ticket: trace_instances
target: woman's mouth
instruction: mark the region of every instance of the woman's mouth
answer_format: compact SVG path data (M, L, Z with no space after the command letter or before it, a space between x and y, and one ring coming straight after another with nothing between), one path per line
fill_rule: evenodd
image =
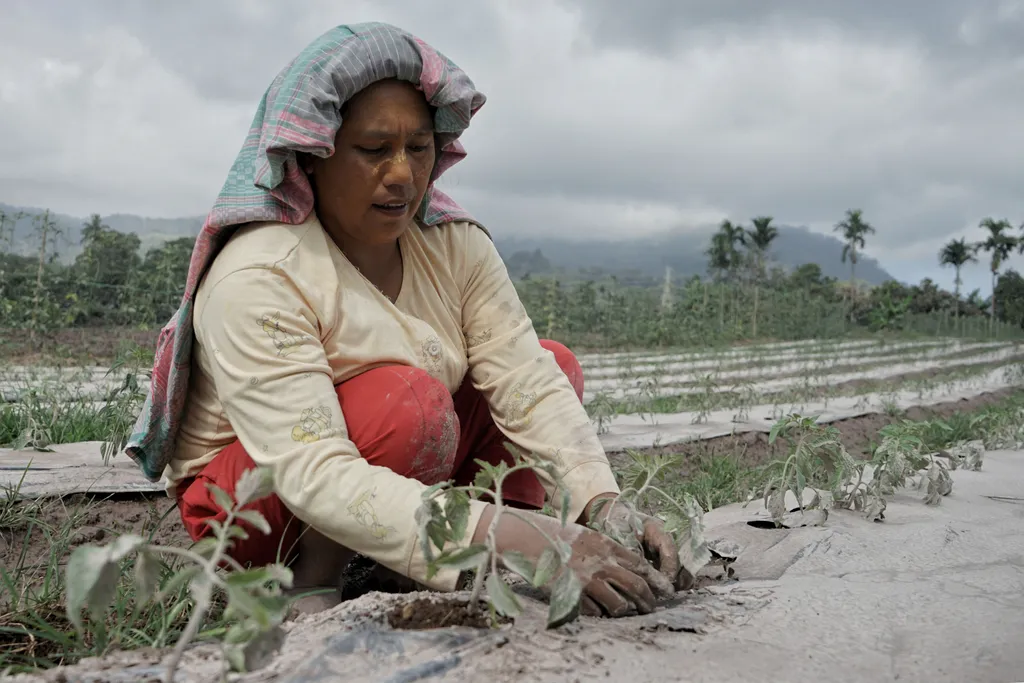
M399 217L404 215L409 207L408 203L392 203L380 204L374 203L373 207L380 212L392 217Z

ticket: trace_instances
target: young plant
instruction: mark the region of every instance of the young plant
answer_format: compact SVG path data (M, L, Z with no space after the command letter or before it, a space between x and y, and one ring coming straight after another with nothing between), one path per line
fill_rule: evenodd
M689 492L676 499L659 486L667 470L678 467L682 457L676 454L646 454L627 450L631 461L623 470L623 481L627 483L616 497L598 500L594 507L594 518L601 520L590 525L629 549L642 554L637 538L643 531L642 519L637 510L652 510L665 522L665 528L673 537L679 549L679 563L692 577L712 559L703 534L703 509ZM626 512L621 517L615 514L617 509ZM608 514L600 514L607 507ZM619 524L611 522L614 518Z
M247 539L247 532L234 523L241 520L264 533L270 533L270 526L260 512L243 507L271 494L273 489L272 476L267 468L254 468L243 473L236 484L235 499L214 484L207 484L216 502L227 514L225 522L208 521L214 533L187 549L149 544L142 537L131 534L122 535L107 546L82 545L70 555L66 572L68 618L81 636L86 632L81 610L87 610L91 625L102 630L107 611L114 596L123 561L134 553L137 598L159 601L187 583L194 601L194 610L173 651L165 676L168 683L173 681L185 649L196 636L212 604L215 591L224 592L227 601L225 619L235 622L227 629L222 646L226 667L244 672L254 654L266 640L279 635L278 627L286 617L291 601L281 591L292 586L291 569L279 564L247 570L226 554L233 539ZM162 567L161 554L181 558L192 564L175 573L158 592L158 584ZM218 570L225 563L230 571Z
M744 422L749 420L750 409L756 405L759 396L754 382L748 379L739 381L736 386L737 394L736 404L737 412L733 417L733 422Z
M611 422L617 414L617 405L607 393L603 392L598 392L586 407L592 422L596 422L597 432L600 435L606 433Z
M638 392L629 400L629 412L639 415L644 422L650 421L651 424L657 424L657 413L652 409L656 401L661 396L660 387L660 382L656 376L649 376L641 381Z
M428 563L428 577L433 577L443 566L471 572L473 579L468 609L471 613L476 610L484 587L492 610L512 619L521 612L522 607L516 595L498 572L500 566L520 576L536 588L548 588L550 592L547 626L555 628L576 618L582 593L582 586L576 574L568 566L572 548L564 541L550 536L527 516L505 505L501 497L506 477L518 471L531 470L558 479L554 466L525 458L516 448L506 444L506 448L513 456L513 466L501 461L497 466L478 460L481 469L473 485L456 486L450 481L431 486L423 492L421 505L416 512L421 547ZM503 515L513 516L530 525L546 539L549 545L542 553L535 564L523 554L513 551L498 552L495 533ZM461 548L444 549L448 542L458 542L465 536L470 512L470 498L478 498L483 495L492 497L495 508L484 542ZM569 490L563 489L560 509L562 527L566 525L570 502Z
M779 420L771 429L769 435L769 446L774 445L780 438L786 440L788 445L785 457L770 463L765 472L766 477L762 496L765 506L777 526L781 526L789 511L785 503L786 492L792 492L801 511L827 505L819 496L808 504L804 504L804 490L808 487L835 492L857 468L856 461L849 455L841 441L838 429L833 426L819 425L815 418L793 414Z
M712 372L702 376L698 384L698 391L695 395L697 410L695 415L691 420L693 424L701 424L705 423L713 410L717 407L719 387L716 380L716 373Z

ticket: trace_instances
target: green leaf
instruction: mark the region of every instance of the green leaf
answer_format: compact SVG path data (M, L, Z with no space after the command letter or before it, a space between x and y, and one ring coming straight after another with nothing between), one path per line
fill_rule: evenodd
M449 539L449 531L441 521L436 520L432 520L427 523L426 530L428 536L438 550L443 550L445 544Z
M238 507L243 507L248 504L271 495L274 489L274 483L272 469L265 467L257 467L243 472L236 483L235 490L235 496Z
M191 548L191 551L200 557L207 558L214 552L218 544L217 538L208 536L202 538L194 543Z
M273 575L269 569L265 567L261 567L232 572L226 576L225 582L230 586L242 588L248 588L261 586L270 581Z
M548 628L556 628L577 618L579 613L579 608L582 592L582 586L576 574L569 567L565 567L552 587L549 605L548 621L547 622Z
M81 634L84 626L81 617L81 609L87 608L92 619L96 621L101 621L106 610L113 601L120 576L120 561L129 554L145 544L144 538L133 534L124 534L107 546L101 547L90 545L82 545L72 553L66 568L66 607L69 620Z
M466 533L470 515L470 500L468 495L464 490L454 489L446 493L445 510L445 516L451 529L451 535L453 540L459 541L463 539Z
M535 568L531 560L522 553L514 550L503 552L501 556L502 561L508 569L518 574L532 584L534 580Z
M488 576L485 583L489 599L491 603L498 612L507 617L516 617L521 611L521 607L516 596L509 586L502 580L496 572L492 572Z
M137 599L141 602L153 598L158 589L162 566L160 559L153 553L143 550L138 553L135 564L135 584Z
M212 482L206 482L206 486L212 495L216 504L224 511L229 511L234 508L235 502L227 492Z
M236 513L236 518L247 523L266 535L269 535L272 531L270 525L262 514L256 510L251 509L249 510L242 510Z
M538 560L532 583L534 587L541 587L547 584L557 571L561 564L558 554L551 548L546 548L541 554Z
M154 598L154 602L161 602L169 596L174 596L180 589L183 586L197 576L202 570L199 566L194 565L183 568L171 576L161 589L159 594ZM187 606L187 601L179 601L178 605Z
M254 620L260 631L269 628L272 624L270 611L261 600L240 586L228 584L226 590L229 608L233 612Z
M570 512L571 504L571 494L568 487L563 486L561 494L560 520L563 527L566 526L569 521L568 516Z
M84 625L81 614L82 609L87 607L92 618L101 618L113 598L119 576L118 565L110 561L108 548L85 545L76 549L69 558L66 570L66 606L68 618L80 634L84 635Z
M474 480L474 486L484 489L492 489L495 479L495 472L493 466L489 463L479 460L475 460L480 466Z
M436 564L452 567L459 570L465 570L478 567L487 556L488 552L487 546L482 544L476 544L468 547L445 553L440 556L436 559Z

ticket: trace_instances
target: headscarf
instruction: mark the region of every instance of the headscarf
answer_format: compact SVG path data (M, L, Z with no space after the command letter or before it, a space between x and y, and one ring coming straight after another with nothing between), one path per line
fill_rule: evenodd
M433 185L439 176L466 155L458 138L486 100L462 70L423 41L398 28L381 22L338 26L316 39L276 76L260 103L248 134L193 248L182 304L158 336L150 389L125 449L150 481L157 482L172 458L189 385L193 339L193 305L198 286L217 253L239 227L250 222L271 221L299 224L306 220L314 206L313 190L295 155L300 152L327 158L334 153L334 138L342 123L341 106L364 87L383 79L395 78L415 84L435 110L434 126L440 152L417 218L424 228L456 220L474 220L468 213Z

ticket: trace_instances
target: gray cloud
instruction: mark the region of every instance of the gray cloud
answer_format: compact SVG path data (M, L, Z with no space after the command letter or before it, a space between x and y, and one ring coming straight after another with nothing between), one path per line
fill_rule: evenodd
M942 240L968 233L985 214L1024 220L1020 181L1024 156L1024 89L1019 87L1024 60L1024 1L986 0L843 1L649 0L624 4L603 0L437 0L363 0L345 3L315 0L292 6L269 0L182 0L172 3L95 0L89 3L11 0L0 33L0 173L4 201L76 213L123 211L166 216L204 213L215 196L268 82L310 39L339 23L384 19L403 26L451 56L490 98L464 138L471 156L453 170L443 185L498 234L556 232L568 236L627 236L769 213L781 222L828 232L847 208L860 207L879 231L867 250L901 272L929 273L942 283L952 279L934 264Z

